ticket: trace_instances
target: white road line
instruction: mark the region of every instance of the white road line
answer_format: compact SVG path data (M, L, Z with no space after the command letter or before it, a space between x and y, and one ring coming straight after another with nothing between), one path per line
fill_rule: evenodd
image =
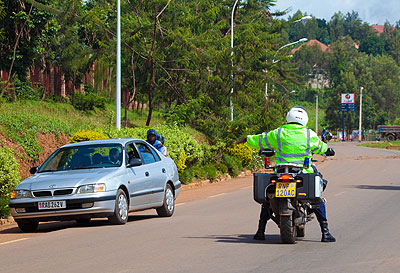
M178 206L186 204L187 203L179 203L174 206Z
M20 238L22 239L18 239L6 242L0 243L0 247L2 245L4 245L16 242L26 240L30 238Z
M212 198L224 195L225 194L227 193L220 193L222 194L212 195L214 196L210 196L207 198Z
M244 187L240 189L248 189L253 187L254 186L250 186L248 187Z
M336 194L333 196L338 196L344 194L346 192L341 192Z

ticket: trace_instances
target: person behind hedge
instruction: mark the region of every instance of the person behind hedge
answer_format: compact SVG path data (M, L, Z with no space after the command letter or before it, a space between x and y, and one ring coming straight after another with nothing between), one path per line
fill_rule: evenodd
M165 156L167 155L167 150L165 146L164 146L162 142L157 139L157 134L156 130L152 129L149 129L147 132L147 137L146 141L152 145L155 148Z
M286 118L286 124L272 131L258 135L248 135L246 138L236 142L236 144L247 142L248 145L253 148L272 149L276 150L275 160L277 164L284 164L291 163L303 165L304 159L307 157L311 159L312 154L319 154L334 155L334 151L318 138L317 134L313 131L307 128L308 119L308 115L305 109L300 106L295 106L288 111ZM329 233L325 204L326 203L322 202L317 206L319 207L312 210L315 214L320 225L322 234L321 242L334 242L337 240ZM265 240L265 230L267 222L270 218L269 209L269 202L262 205L258 227L258 229L254 237L255 240ZM311 165L310 167L303 170L303 173L312 173L317 172L315 166Z

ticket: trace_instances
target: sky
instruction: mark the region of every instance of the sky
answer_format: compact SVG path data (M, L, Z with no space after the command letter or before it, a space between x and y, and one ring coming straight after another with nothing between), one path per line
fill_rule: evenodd
M329 22L335 12L341 11L344 15L353 10L358 12L359 16L362 20L364 22L371 24L376 24L383 25L386 20L393 25L400 20L400 0L278 0L275 6L271 8L271 11L284 10L291 7L292 9L288 15L293 15L297 10L301 10L304 15L305 11L308 15L312 15L317 18L324 19Z

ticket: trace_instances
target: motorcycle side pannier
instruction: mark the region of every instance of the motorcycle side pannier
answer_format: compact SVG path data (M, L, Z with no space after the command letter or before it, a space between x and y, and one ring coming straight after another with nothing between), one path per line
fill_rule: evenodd
M307 174L300 174L295 177L301 177L303 182L301 187L298 183L297 188L297 199L304 200L312 200L317 201L317 202L321 200L323 189L323 183L321 177L319 176L315 173L311 173Z
M253 181L254 185L253 186L253 190L254 200L257 202L261 204L267 202L266 192L266 188L271 182L270 183L271 177L276 174L270 173L254 173L253 176Z

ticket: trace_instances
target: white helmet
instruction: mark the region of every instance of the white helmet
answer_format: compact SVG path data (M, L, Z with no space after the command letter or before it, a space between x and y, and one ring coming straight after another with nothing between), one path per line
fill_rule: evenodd
M306 126L308 122L308 115L306 111L303 107L299 106L295 106L291 108L287 114L286 121L288 123L296 123Z

